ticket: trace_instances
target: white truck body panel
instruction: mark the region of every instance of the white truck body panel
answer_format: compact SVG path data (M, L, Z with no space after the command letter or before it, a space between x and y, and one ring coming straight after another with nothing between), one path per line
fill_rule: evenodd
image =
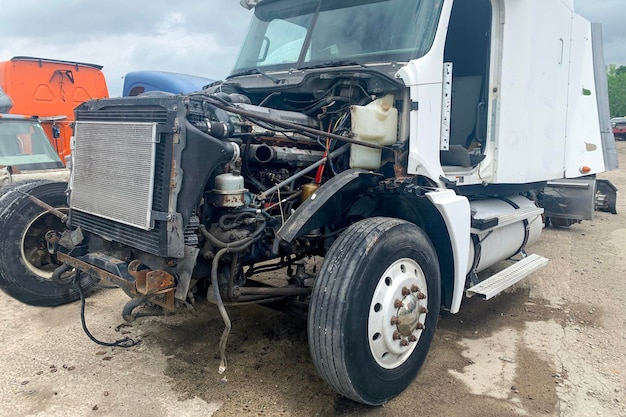
M410 121L408 173L422 175L437 180L443 173L439 159L440 141L431 140L435 138L440 138L442 134L442 113L443 99L442 95L443 77L443 53L448 27L448 23L452 8L452 1L447 1L442 8L441 16L432 48L426 55L419 59L410 62L399 70L395 77L402 79L410 90L410 98L413 103L418 103L419 108L411 110Z
M573 12L573 2L569 0L531 0L525 1L491 0L492 14L488 66L486 138L483 151L485 158L475 166L442 165L438 154L471 134L474 115L450 115L444 72L448 30L454 30L451 23L452 1L446 1L433 45L429 53L401 68L396 75L408 86L412 103L410 121L408 173L426 176L443 186L442 175L459 186L479 184L528 184L564 178L573 178L604 171L613 167L606 166L600 118L607 116L599 108L596 73L598 66L595 62L591 24ZM454 288L450 312L457 313L460 307L466 281L465 265L470 259L468 234L470 218L460 203L431 192L428 196L444 218L453 247L454 273ZM452 89L460 93L455 97L473 95L478 102L480 77L463 75L452 82ZM452 108L455 104L453 91Z
M566 150L565 155L565 178L573 178L579 176L581 167L586 166L590 168L591 175L611 168L605 166L601 137L600 118L598 111L595 79L593 71L593 56L591 28L588 22L575 14L573 22L572 49L572 62L580 62L580 65L573 65L570 69L570 84L568 102L568 125Z
M468 262L470 254L470 224L468 220L471 216L469 201L465 197L459 196L452 190L443 190L445 191L431 192L426 194L427 197L440 213L447 226L453 253L454 275L454 280L453 297L450 309L451 314L455 314L459 312L460 307L464 292L465 279L467 272L465 267Z
M521 2L511 1L505 3L502 48L502 67L496 132L490 139L496 143L494 183L528 183L563 177L567 109L571 22L573 11L560 0L534 0Z
M412 111L408 170L410 174L425 175L437 182L444 171L446 176L460 185L483 184L518 184L538 182L561 178L570 178L605 171L602 137L598 120L605 115L599 113L596 93L591 31L590 23L574 13L572 1L552 0L533 0L527 1L493 0L491 32L487 137L485 145L485 159L475 167L443 166L436 163L440 141L432 141L432 137L442 138L443 98L443 59L452 1L446 1L433 46L429 53L403 67L397 74L411 90L411 100L419 106ZM583 166L589 166L592 171L581 173ZM453 131L455 121L453 113L451 123Z

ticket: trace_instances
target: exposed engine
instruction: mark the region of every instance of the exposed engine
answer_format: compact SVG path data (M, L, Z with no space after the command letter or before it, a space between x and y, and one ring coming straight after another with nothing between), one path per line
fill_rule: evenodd
M389 146L398 141L399 120L396 100L401 98L399 84L382 73L361 70L344 74L320 73L285 91L256 89L245 92L228 84L219 84L189 95L153 94L131 98L96 100L85 103L77 109L76 140L70 198L72 226L84 233L83 241L71 244L75 258L129 281L127 294L136 296L135 276L110 258L139 261L138 271L162 271L175 286L160 304L173 309L174 297L182 303L207 288L204 277L219 281L220 292L214 296L232 301L260 301L307 293L305 271L299 261L308 256L324 253L333 240L348 224L344 205L336 204L336 213L328 213L323 225L301 225L294 239L281 239L277 233L306 199L315 199L319 186L350 168L361 168L394 175L394 153ZM250 288L244 286L255 273L285 267L289 269L290 288L276 289L260 288L257 282Z

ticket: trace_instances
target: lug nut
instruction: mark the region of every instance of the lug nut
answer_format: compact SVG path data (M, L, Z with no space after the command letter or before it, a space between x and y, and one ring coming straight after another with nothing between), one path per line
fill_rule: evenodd
M393 340L398 340L402 339L402 334L401 336L400 332L396 331L393 334Z
M407 287L403 287L402 290L402 295L404 296L408 296L411 292Z
M401 346L405 347L409 345L409 341L406 339L402 339L400 343Z
M420 294L419 292L417 296L418 298L418 299L422 300L426 298L426 295L425 294L420 292Z
M411 290L411 292L415 293L419 291L419 289L417 285L412 285Z
M391 325L396 326L399 322L399 321L398 317L394 316L391 319Z
M415 335L411 335L409 338L409 341L412 342L417 342L418 339L417 338Z
M428 309L427 308L422 306L419 310L421 314L425 314L428 313Z
M396 308L401 308L403 306L403 302L401 300L397 299L396 301L395 299L394 306Z

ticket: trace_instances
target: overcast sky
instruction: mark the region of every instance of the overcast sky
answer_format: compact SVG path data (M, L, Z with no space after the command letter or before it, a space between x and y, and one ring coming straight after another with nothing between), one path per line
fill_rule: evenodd
M156 70L178 72L219 79L228 75L239 49L239 45L246 32L250 13L239 5L239 0L97 0L1 0L0 13L0 62L15 56L33 56L98 64L103 66L111 97L121 95L124 73L140 70ZM574 0L577 12L592 21L603 23L606 63L626 65L626 0Z

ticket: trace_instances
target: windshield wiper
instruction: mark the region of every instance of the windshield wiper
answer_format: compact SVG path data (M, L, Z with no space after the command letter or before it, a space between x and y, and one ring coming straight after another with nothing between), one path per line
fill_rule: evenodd
M313 64L308 66L304 66L298 67L298 70L307 69L324 68L344 66L351 66L355 65L364 68L368 69L369 67L359 62L353 60L349 60L341 60L329 61L317 64Z
M249 75L258 74L263 76L274 82L275 84L279 84L281 81L278 79L270 75L264 71L258 68L252 68L250 69L245 70L229 75L229 76L225 78L228 80L235 77Z

